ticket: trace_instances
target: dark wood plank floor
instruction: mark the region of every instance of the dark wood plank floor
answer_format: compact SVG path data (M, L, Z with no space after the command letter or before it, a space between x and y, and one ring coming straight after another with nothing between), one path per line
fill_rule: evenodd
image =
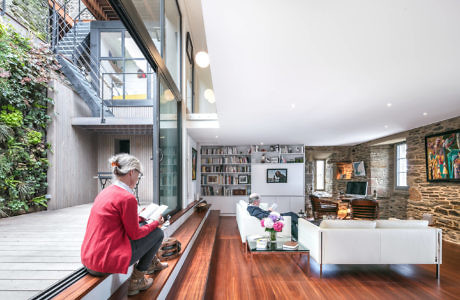
M211 265L216 236L220 220L220 211L214 209L210 214L200 233L199 237L195 242L193 249L187 258L187 263L182 267L179 275L176 279L166 300L172 300L203 299L205 292Z
M282 256L254 256L253 268L244 257L235 217L222 217L217 236L217 243L214 251L212 267L210 271L206 299L460 299L460 246L449 243L443 243L443 262L440 282L435 277L435 265L326 265L323 269L323 278L319 279L319 265L311 259L311 274L308 278L290 257Z

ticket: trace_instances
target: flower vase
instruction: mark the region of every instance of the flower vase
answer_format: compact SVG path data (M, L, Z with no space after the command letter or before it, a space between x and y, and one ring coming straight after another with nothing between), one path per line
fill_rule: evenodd
M275 241L276 243L276 233L278 232L274 231L270 231L270 242L274 243Z

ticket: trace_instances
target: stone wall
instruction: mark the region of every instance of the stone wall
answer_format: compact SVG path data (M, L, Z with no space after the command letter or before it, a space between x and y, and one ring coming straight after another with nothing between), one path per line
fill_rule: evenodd
M424 213L432 214L435 226L443 229L443 239L460 244L460 184L457 182L428 182L426 178L425 136L439 133L460 128L460 117L451 119L408 131L407 140L408 176L409 192L409 197L407 211L407 215L416 219L420 219Z
M374 145L377 141L370 141L362 144L351 146L337 146L305 147L305 152L310 164L316 159L326 159L326 191L338 198L340 192L345 192L347 181L368 181L368 195L372 195L375 189L378 195L379 209L379 218L385 218L393 217L401 219L411 218L421 219L423 214L427 213L433 216L434 225L442 229L444 240L460 244L460 184L456 182L427 182L426 177L425 136L444 132L460 128L460 117L450 119L414 129L403 133L406 138L407 148L408 170L407 177L409 190L399 190L394 188L395 182L395 144L381 145ZM336 180L336 162L354 162L356 161L364 161L366 172L366 177L353 177L349 180ZM307 182L306 184L314 187L314 175L313 182Z

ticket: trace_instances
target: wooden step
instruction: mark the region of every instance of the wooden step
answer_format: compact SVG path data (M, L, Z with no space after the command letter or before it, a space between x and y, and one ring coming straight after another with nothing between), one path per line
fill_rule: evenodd
M167 261L169 266L160 272L149 276L154 279L154 283L149 289L134 296L127 297L128 281L121 285L119 289L112 295L111 300L127 300L156 299L160 294L166 283L171 275L175 270L175 268L182 256L182 255L174 259ZM172 236L180 241L182 246L181 249L181 255L186 251L190 251L192 246L191 242L193 237L198 230L201 223L208 210L201 212L196 212L191 215Z
M205 294L208 277L211 265L211 259L213 254L217 231L220 221L220 211L215 210L210 213L206 222L203 227L199 237L195 242L192 251L187 258L187 262L182 268L179 275L176 279L167 298L165 299L203 299Z
M95 277L89 274L88 274L82 278L55 297L54 300L80 299L88 294L105 280L106 280L108 276L100 277ZM178 239L182 244L181 254L186 249L196 231L197 231L207 212L207 210L202 212L194 212L172 236ZM150 276L155 279L154 285L147 291L138 295L141 296L148 292L153 297L145 299L153 299L157 297L170 275L180 257L180 255L178 258L168 261L169 267L157 274ZM127 281L112 295L111 299L128 299L127 294ZM193 207L198 202L195 202L184 210L193 209ZM130 300L138 299L142 299L144 298L129 297ZM177 219L176 215L174 218Z

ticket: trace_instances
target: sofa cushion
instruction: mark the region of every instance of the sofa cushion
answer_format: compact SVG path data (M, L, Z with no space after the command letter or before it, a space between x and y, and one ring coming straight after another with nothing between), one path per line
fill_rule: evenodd
M239 200L239 202L238 202L243 210L247 210L248 203L247 202L243 200Z
M376 223L376 228L426 228L428 225L428 220L377 220Z
M320 228L355 228L372 229L376 227L376 222L374 221L360 220L323 220L320 225Z

